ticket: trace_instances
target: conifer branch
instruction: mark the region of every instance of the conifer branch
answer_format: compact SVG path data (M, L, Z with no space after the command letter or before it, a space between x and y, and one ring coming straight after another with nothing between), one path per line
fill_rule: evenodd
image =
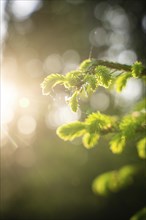
M132 67L132 65L129 65L117 63L108 61L101 60L91 59L94 61L95 65L102 65L112 69L121 71L130 72ZM141 76L146 76L146 67L144 67L141 74L143 75Z

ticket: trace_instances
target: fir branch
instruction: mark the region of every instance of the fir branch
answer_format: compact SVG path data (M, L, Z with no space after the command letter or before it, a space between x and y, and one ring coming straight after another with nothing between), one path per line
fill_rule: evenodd
M108 67L108 68L121 71L130 72L132 68L132 65L129 65L117 63L108 61L100 60L92 59L92 62L93 60L95 66L103 65L104 66ZM143 75L141 76L146 76L146 67L144 67L141 73Z

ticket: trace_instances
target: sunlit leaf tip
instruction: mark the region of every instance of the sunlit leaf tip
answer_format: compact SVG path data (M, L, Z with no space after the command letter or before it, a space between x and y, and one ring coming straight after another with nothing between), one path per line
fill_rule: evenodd
M140 77L141 74L144 68L141 62L137 61L133 64L132 69L132 76L136 78L139 77Z
M69 123L61 126L58 128L56 132L58 136L62 139L66 141L69 140L71 141L72 140L83 135L85 132L85 127L84 123L77 121L75 122Z
M76 112L78 109L78 99L77 95L78 97L78 93L76 90L76 93L75 91L69 101L69 104L73 112Z
M47 76L41 84L42 91L43 95L47 95L50 94L51 89L57 85L57 84L61 84L64 83L65 77L63 75L59 74L52 74L48 76Z
M125 88L128 80L131 76L131 75L130 71L129 73L123 73L119 76L118 77L115 83L116 87L116 91L119 92L120 92L124 89L122 88Z
M100 195L105 196L109 194L108 183L112 172L115 172L113 171L111 172L110 172L102 174L95 178L92 184L92 188L93 192Z
M142 139L137 143L137 148L138 154L141 159L146 159L146 137Z
M110 69L104 66L99 65L99 67L98 65L95 69L95 72L97 80L97 81L99 85L104 87L107 88L109 87L112 81L112 76L110 72Z
M96 132L100 132L101 131L109 128L110 126L111 128L112 122L113 119L109 116L104 114L99 113L101 112L95 112L97 113L93 113L88 116L85 121L86 125L87 125L87 129L92 133Z
M120 135L121 134L118 134L114 136L110 142L110 148L113 153L118 154L122 153L122 152L124 149L126 142L125 137Z
M93 133L87 133L85 134L84 135L82 140L85 147L85 148L89 149L95 147L95 146L97 143L100 136L98 133L93 134L95 133L91 134Z
M89 67L93 66L92 65L92 60L91 59L87 59L83 61L80 65L79 69L82 71L88 71Z
M66 88L70 89L75 88L77 89L82 84L81 82L82 78L82 74L81 71L77 70L73 70L75 71L68 72L65 77L66 81L64 85Z
M106 196L111 193L115 192L115 193L121 190L122 189L127 187L132 184L135 175L138 171L138 169L136 169L136 167L129 165L127 166L125 166L118 170L114 170L100 175L93 181L92 188L95 194L96 193L100 195L105 196Z

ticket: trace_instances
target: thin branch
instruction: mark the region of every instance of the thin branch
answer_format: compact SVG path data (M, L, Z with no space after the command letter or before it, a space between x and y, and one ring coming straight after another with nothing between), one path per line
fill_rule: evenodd
M97 65L103 65L110 68L115 70L119 70L127 72L131 72L131 70L132 66L123 64L116 63L107 61L99 60L97 60L93 59L93 60L95 64L95 65L99 66ZM144 68L141 74L143 75L141 76L146 76L146 69L144 66Z

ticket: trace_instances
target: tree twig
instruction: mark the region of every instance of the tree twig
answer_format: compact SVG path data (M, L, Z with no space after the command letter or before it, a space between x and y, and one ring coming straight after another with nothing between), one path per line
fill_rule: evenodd
M119 70L128 72L132 72L131 71L132 66L130 65L121 64L113 62L108 61L100 60L93 59L93 60L95 64L95 65L99 66L97 65L102 65L110 68L115 70ZM142 73L142 76L146 76L146 69L144 66L144 70L143 68L141 75Z

